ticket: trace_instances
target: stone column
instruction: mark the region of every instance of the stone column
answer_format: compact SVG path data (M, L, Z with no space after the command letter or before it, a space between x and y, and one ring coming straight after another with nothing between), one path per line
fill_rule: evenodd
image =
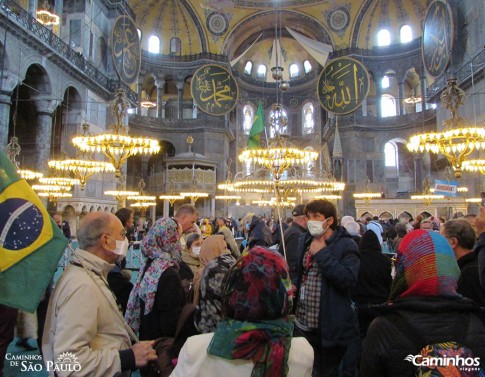
M158 118L162 118L164 114L163 109L164 109L163 102L164 89L165 81L163 80L159 80L155 82L155 86L157 87L157 116Z
M165 200L167 199L163 200L163 212L162 216L166 218L169 217L169 209L170 205L169 200Z
M398 86L398 93L399 99L398 97L399 105L399 115L403 115L405 112L404 113L405 108L404 95L404 81L399 81Z
M421 193L422 189L422 183L424 178L423 175L423 168L422 157L420 156L414 158L415 181L415 192L417 193Z
M18 77L8 73L4 71L4 75L1 82L0 93L0 149L4 150L9 141L8 138L10 115L11 105L12 104L11 99L13 94L12 92L15 88L19 81Z
M137 88L138 100L136 108L136 114L138 115L142 115L141 110L141 101L143 100L142 97L142 83L140 80L137 84Z
M420 73L419 77L420 79L421 93L421 97L422 111L425 111L426 109L426 88L427 90L426 78L425 73Z
M39 96L34 99L37 110L37 122L36 126L37 128L35 157L36 165L36 169L39 171L45 171L47 168L47 163L50 157L53 122L53 113L58 103L58 101L45 97Z
M36 18L36 14L38 6L38 0L29 0L28 11L28 12L32 17Z
M178 119L182 119L182 115L183 111L182 107L183 103L183 96L184 82L176 82L176 86L178 91Z
M376 116L380 119L382 114L381 107L382 85L382 78L380 75L378 78L377 76L375 81L376 89L376 97L375 101L376 111Z

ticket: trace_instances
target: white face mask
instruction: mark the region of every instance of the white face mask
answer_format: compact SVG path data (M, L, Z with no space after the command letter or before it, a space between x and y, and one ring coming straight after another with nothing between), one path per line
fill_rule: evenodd
M326 233L329 227L323 228L324 225L330 218L323 221L313 220L308 220L307 223L308 230L312 236L317 237L319 237Z
M201 246L193 246L192 248L192 252L194 255L198 255L200 254Z
M116 244L115 249L110 251L119 256L118 261L120 262L126 257L129 245L129 243L127 239L122 240L122 241L114 239L114 238L108 235L111 238L115 240Z

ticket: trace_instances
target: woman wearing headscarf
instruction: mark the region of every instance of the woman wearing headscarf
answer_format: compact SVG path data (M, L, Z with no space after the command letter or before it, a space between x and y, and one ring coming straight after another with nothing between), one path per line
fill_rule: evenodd
M380 315L371 323L364 342L361 363L361 377L395 376L414 376L417 372L417 366L413 361L414 355L420 355L423 346L454 341L463 345L470 349L475 357L479 357L482 365L485 358L485 326L480 308L471 300L463 297L456 292L457 283L460 273L453 251L448 241L438 233L424 230L413 230L404 237L399 247L396 264L397 271L391 290L388 303L376 308ZM420 369L419 374L433 376L482 376L479 372L469 373L451 365L452 371L448 369L442 374L430 374L434 371ZM434 346L427 349L427 357L442 357L434 354ZM424 344L417 345L413 338L413 334L418 334Z
M233 266L236 261L228 249L223 235L214 235L207 238L202 245L200 256L200 266L194 278L194 302L199 308L195 315L195 323L196 327L200 333L208 333L214 331L222 316L222 299L221 295L223 278L229 269Z
M202 236L197 233L190 233L186 239L186 245L182 252L182 259L190 268L193 274L195 275L200 265L200 253L201 247L203 240Z
M178 363L171 376L176 377L250 377L310 377L313 364L313 350L305 338L292 338L293 324L290 315L292 304L291 284L287 263L279 253L257 246L248 253L244 253L223 279L223 311L225 319L219 323L215 332L194 336L188 339L180 352Z
M178 272L178 265L181 260L181 246L179 240L181 232L179 225L171 218L161 218L154 223L141 243L141 252L145 258L141 263L139 275L130 296L125 317L127 322L135 332L139 331L139 340L155 339L161 337L173 337L176 329L179 316L182 308L186 302L185 293Z

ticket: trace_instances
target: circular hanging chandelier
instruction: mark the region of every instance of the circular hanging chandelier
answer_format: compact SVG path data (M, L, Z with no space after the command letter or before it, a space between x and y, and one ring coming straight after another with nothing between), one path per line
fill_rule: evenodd
M464 102L465 93L462 89L458 87L456 78L447 79L447 87L443 92L440 97L443 104L451 113L451 119L444 121L445 129L440 132L433 132L418 134L411 137L407 147L409 151L418 153L429 152L436 154L443 154L447 159L454 170L456 178L460 178L462 174L463 164L467 156L475 150L485 149L485 128L481 127L469 127L465 119L458 117L456 113L458 109Z
M39 192L36 194L40 197L47 197L49 201L53 203L56 206L59 200L60 199L67 198L71 198L72 194L71 193L63 192Z
M124 90L118 89L116 92L112 107L113 112L117 119L117 123L110 127L110 133L101 134L93 136L79 136L72 139L73 144L82 151L87 152L102 152L108 159L115 168L115 177L121 178L121 168L125 161L131 156L139 154L154 154L159 152L161 148L158 140L150 138L140 137L133 137L129 135L127 129L122 124L122 120L129 105Z
M51 160L48 162L48 166L53 169L72 174L75 178L79 180L81 190L84 190L88 179L95 173L116 172L113 164L103 161L97 161L88 156L88 152L82 151L79 157L80 158L60 160ZM83 131L82 137L92 136L89 133L89 125L84 123L82 127Z
M69 191L74 185L79 185L80 181L77 179L65 177L43 177L38 179L41 184L58 186L65 187L67 187Z
M135 196L140 195L139 192L131 191L116 190L113 190L109 191L105 191L104 194L107 195L114 196L116 199L118 203L118 207L121 208L125 206L125 202L127 197L131 197Z
M436 195L433 193L434 191L431 187L429 176L425 176L427 177L423 180L423 190L422 194L416 195L411 195L410 199L415 200L422 200L427 207L430 205L433 200L438 199L444 199L444 195Z
M234 200L237 201L241 199L241 196L237 195L217 195L216 194L215 199L220 200L224 200L226 203L226 205L229 205L230 202Z
M159 199L166 200L168 200L171 206L178 200L183 200L184 198L184 197L180 195L170 194L161 194L160 196L159 194Z
M462 167L463 169L464 170L472 172L480 172L480 173L485 175L485 160L479 159L475 159L473 160L465 160Z
M364 185L364 191L362 192L357 192L353 194L354 199L357 199L364 200L365 204L367 204L373 199L381 198L383 193L371 192L369 188L370 180L368 176L366 176L363 181Z
M26 169L21 169L19 163L16 159L19 154L20 154L21 150L20 144L18 143L18 139L16 136L12 136L9 142L6 147L6 152L7 156L12 163L17 169L17 173L19 174L21 178L28 180L33 180L38 179L43 177L43 173L30 170Z
M201 198L206 198L210 195L208 193L204 192L198 192L195 191L191 192L182 192L181 191L180 196L190 198L193 203L195 204L196 201Z

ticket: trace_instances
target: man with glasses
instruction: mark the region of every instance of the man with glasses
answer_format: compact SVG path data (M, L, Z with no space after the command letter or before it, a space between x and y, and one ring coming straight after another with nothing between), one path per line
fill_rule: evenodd
M451 246L455 255L461 274L457 283L457 292L473 300L482 307L485 306L485 291L480 287L478 261L477 255L472 250L475 243L475 232L471 224L467 220L463 219L454 219L447 222L441 227L441 234L447 239Z
M115 298L107 283L107 275L117 261L126 254L128 244L123 225L115 215L103 212L94 212L85 216L80 225L77 235L79 247L75 252L70 263L59 280L50 299L42 343L42 347L47 368L52 376L57 362L62 361L62 355L72 354L78 362L71 364L72 371L62 375L74 375L78 374L96 376L130 375L132 369L146 365L148 361L157 359L156 354L152 347L153 341L140 342L133 345L122 316L119 312Z

